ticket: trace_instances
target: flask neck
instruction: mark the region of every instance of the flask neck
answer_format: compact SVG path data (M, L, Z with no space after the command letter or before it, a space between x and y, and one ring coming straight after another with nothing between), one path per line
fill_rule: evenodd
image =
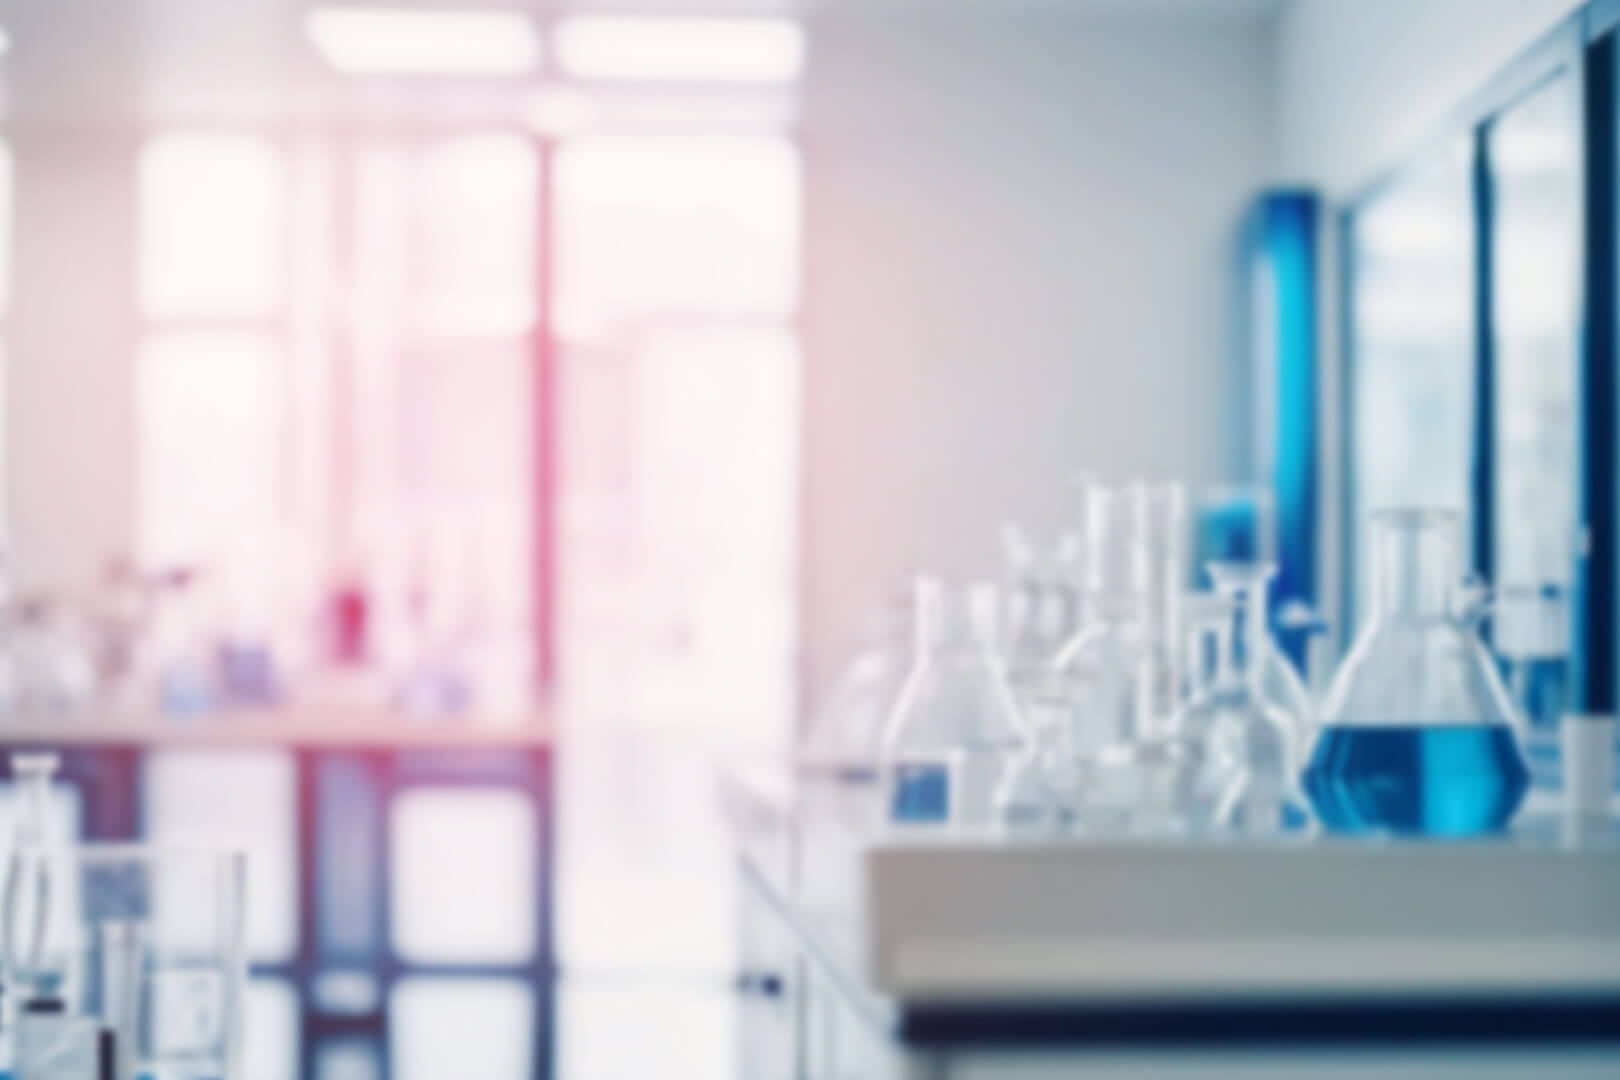
M1216 592L1230 603L1232 618L1219 639L1221 650L1217 679L1228 685L1243 685L1257 689L1263 670L1263 661L1268 645L1267 617L1269 584L1276 570L1269 564L1235 564L1213 563L1209 569Z
M1452 586L1458 577L1455 551L1451 539L1437 522L1425 516L1413 514L1395 514L1376 520L1375 525L1375 598L1377 614L1389 616L1438 618L1449 616L1452 609Z

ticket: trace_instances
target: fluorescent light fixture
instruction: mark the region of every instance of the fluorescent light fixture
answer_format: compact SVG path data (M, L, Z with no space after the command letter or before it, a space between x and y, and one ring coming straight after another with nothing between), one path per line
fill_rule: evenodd
M560 138L579 134L593 126L597 119L597 110L593 100L580 90L566 87L540 89L528 94L524 104L524 115L530 128L540 134Z
M581 15L564 18L558 25L555 44L559 65L566 74L587 79L664 82L739 84L784 84L798 79L803 68L805 49L803 28L793 20L777 18L706 18Z
M478 11L326 6L313 9L306 14L305 29L315 48L334 69L346 74L501 75L527 74L537 69L540 50L538 32L530 19L516 11Z

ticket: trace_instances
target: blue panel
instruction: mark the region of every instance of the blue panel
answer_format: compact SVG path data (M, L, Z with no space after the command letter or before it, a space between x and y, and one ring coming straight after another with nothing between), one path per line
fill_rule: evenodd
M1276 501L1278 575L1273 590L1273 610L1289 602L1315 604L1318 454L1316 324L1318 199L1309 192L1281 191L1262 195L1252 213L1247 234L1246 263L1250 300L1250 357L1254 378L1257 480L1271 487ZM1287 642L1296 664L1303 663L1304 640Z

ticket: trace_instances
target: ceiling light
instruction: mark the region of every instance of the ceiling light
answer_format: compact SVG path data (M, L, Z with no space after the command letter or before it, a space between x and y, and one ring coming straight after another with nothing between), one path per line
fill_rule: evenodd
M313 45L334 69L347 74L511 75L534 72L539 62L539 37L534 24L521 13L506 11L459 11L357 7L319 7L308 12L304 26Z
M772 18L702 18L581 15L562 19L557 28L556 49L559 63L564 72L579 78L655 82L778 84L795 81L803 69L805 49L803 29L796 21Z

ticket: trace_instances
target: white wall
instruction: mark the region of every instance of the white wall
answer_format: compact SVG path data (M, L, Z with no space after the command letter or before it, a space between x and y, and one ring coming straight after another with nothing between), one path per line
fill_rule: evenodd
M1008 517L1050 525L1068 513L1069 479L1080 468L1181 476L1195 483L1234 479L1240 469L1243 383L1234 376L1234 248L1239 215L1264 176L1269 103L1264 22L1158 14L848 21L815 27L806 103L806 408L804 645L811 692L858 645L868 612L916 566L955 575L995 573L997 524Z
M1582 0L1294 0L1276 17L1273 60L1276 74L1276 164L1280 177L1316 185L1331 195L1342 196L1397 161L1437 128L1447 114L1580 4Z

